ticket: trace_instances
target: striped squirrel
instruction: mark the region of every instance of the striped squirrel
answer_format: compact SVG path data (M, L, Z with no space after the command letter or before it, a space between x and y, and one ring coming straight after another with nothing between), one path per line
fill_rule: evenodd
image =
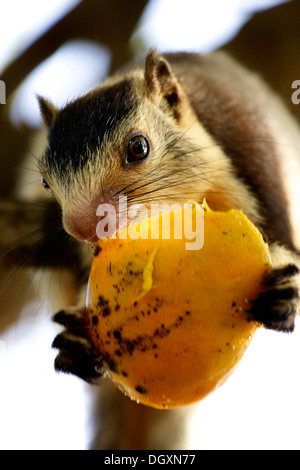
M119 196L127 196L128 205L141 204L148 206L153 202L178 203L194 200L201 202L205 198L212 209L224 211L234 208L242 210L261 231L269 244L273 270L266 280L266 287L248 307L254 319L268 328L280 331L292 332L299 307L299 271L300 267L298 225L300 199L295 196L300 179L300 159L297 151L300 147L300 134L297 126L281 102L256 75L251 73L221 52L204 55L182 53L162 55L151 49L144 62L129 66L118 72L90 92L58 109L45 98L38 97L44 123L48 130L48 146L40 162L43 186L51 191L61 207L63 224L66 231L82 243L82 255L88 267L92 256L89 247L96 240L97 210L98 204L109 203L115 205L117 212ZM76 308L56 313L54 320L66 328L54 339L53 347L60 349L55 364L57 370L75 374L91 383L100 375L101 364L86 335L82 311L85 297L83 293Z

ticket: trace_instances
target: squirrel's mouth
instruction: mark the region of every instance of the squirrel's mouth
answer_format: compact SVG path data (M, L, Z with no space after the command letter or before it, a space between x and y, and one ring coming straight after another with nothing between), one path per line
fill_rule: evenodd
M65 230L72 236L78 240L94 244L100 240L111 238L122 229L126 229L129 225L138 223L145 219L155 217L162 213L184 208L185 203L175 203L172 201L170 205L165 202L163 204L155 203L157 204L128 203L126 196L121 195L116 198L110 194L106 194L89 201L83 198L70 201L63 209L63 222Z
M92 202L84 199L78 199L70 201L63 209L63 224L66 231L72 236L78 240L90 243L95 243L100 240L114 236L120 230L127 227L130 223L140 221L148 216L148 212L145 206L142 204L127 205L127 197L121 196L117 199L110 197L95 198Z

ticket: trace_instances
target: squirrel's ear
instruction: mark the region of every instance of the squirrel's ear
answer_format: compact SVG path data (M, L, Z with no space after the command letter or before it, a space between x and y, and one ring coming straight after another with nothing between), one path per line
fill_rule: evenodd
M152 97L156 102L158 100L168 106L176 120L179 120L180 114L180 107L183 97L182 89L177 79L173 73L170 65L167 60L154 50L150 50L147 56L146 60L145 73L146 89L148 96Z
M40 96L37 96L38 101L44 125L48 128L52 125L55 119L58 112L58 108L55 107L51 102Z

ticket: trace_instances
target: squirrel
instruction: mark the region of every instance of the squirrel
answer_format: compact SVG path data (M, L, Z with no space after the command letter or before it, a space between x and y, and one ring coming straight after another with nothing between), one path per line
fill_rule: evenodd
M201 203L204 198L213 210L223 211L241 209L268 241L273 270L267 275L264 288L250 304L247 314L267 328L292 333L299 310L300 267L298 225L300 199L294 195L300 180L300 160L298 155L300 139L300 133L294 120L281 102L259 77L245 69L221 51L203 55L188 53L161 54L151 49L144 60L130 65L117 72L91 91L59 109L47 99L38 97L42 118L48 132L48 145L39 163L43 186L52 192L61 207L63 225L66 231L82 243L82 254L88 266L92 253L86 249L97 241L96 227L99 218L96 214L97 206L107 203L116 206L117 222L121 215L118 211L119 196L126 196L129 209L131 204L142 204L148 207L154 202L173 204L193 200ZM65 328L54 340L53 347L59 350L55 363L56 370L74 374L91 383L101 375L101 362L89 340L83 313L84 307L84 294L76 308L54 314L54 320Z

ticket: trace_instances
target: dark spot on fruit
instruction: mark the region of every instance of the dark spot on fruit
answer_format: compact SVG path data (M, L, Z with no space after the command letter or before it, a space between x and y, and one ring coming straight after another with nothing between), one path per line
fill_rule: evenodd
M121 337L121 335L120 331L116 330L113 332L115 338L118 339L122 338Z
M102 311L102 316L105 317L109 315L110 315L111 312L109 307L105 307Z
M95 248L94 253L94 257L97 257L102 250L102 249L101 247L97 245Z
M119 372L116 364L111 358L108 363L108 365L110 369L111 370L116 373L120 373Z
M104 297L100 295L98 298L98 303L97 305L101 307L106 306L108 303L107 299L106 301Z
M135 387L135 390L140 393L142 394L146 394L147 393L147 389L145 387L141 386L139 386L139 385Z

